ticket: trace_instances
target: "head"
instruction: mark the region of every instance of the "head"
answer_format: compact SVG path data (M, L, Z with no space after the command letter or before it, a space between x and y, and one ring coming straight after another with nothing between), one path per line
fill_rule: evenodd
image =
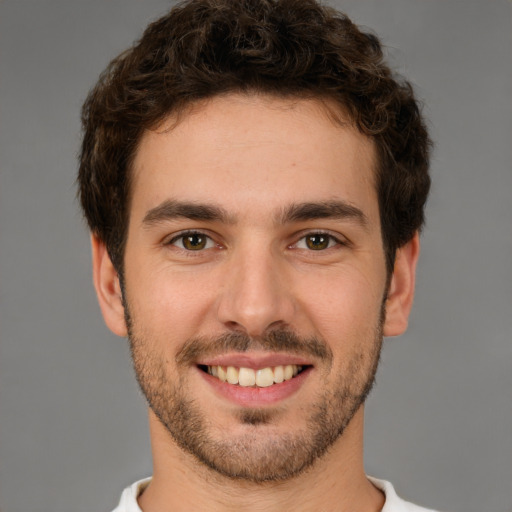
M170 13L149 26L138 43L111 62L86 100L82 114L84 133L79 172L79 196L91 231L104 241L116 269L121 275L129 217L131 186L131 166L143 133L161 122L171 114L177 118L198 101L229 93L262 93L284 98L316 98L334 105L333 116L345 113L361 133L370 137L374 143L377 157L374 169L388 273L392 271L396 250L412 238L424 223L424 208L430 185L428 172L430 141L410 84L394 76L384 61L381 46L376 36L361 31L345 16L312 0L199 0L178 5Z
M81 200L93 235L96 287L107 323L116 334L129 334L137 377L151 407L154 427L170 434L178 446L221 474L260 482L290 478L301 473L327 452L352 424L373 383L383 334L401 334L411 305L418 232L429 187L428 168L429 139L410 85L395 78L384 63L379 42L374 35L362 33L346 17L308 0L201 0L183 3L148 28L138 44L112 62L83 106L84 137L79 178Z

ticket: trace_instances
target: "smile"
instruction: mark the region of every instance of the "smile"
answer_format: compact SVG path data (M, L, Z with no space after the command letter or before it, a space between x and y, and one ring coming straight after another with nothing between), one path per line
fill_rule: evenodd
M303 371L303 366L294 364L281 365L256 369L244 367L226 366L217 365L213 366L199 366L204 371L222 382L243 387L258 387L265 388L291 380Z

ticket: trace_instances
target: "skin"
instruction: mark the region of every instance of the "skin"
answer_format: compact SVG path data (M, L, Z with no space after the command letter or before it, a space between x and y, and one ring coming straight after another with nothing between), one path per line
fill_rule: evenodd
M287 100L264 96L230 95L200 103L176 124L172 118L142 137L133 166L133 184L124 273L124 301L118 276L101 241L92 236L94 280L102 312L109 328L121 337L130 334L138 379L147 395L160 393L165 398L154 398L149 416L154 463L153 481L138 501L144 512L174 510L306 510L379 511L383 505L383 496L366 478L363 465L363 406L350 408L346 401L335 402L347 425L315 462L292 476L262 483L250 478L233 478L206 466L180 444L165 425L167 407L176 389L195 406L209 440L227 448L235 444L243 446L249 471L254 471L271 452L286 458L286 440L292 438L304 444L316 404L323 399L331 405L343 389L358 397L372 381L382 336L397 336L405 330L413 298L415 267L419 251L417 235L398 251L394 271L388 282L374 178L375 152L372 142L347 122L334 122L324 103L314 100ZM206 354L208 344L202 343L197 360L180 363L179 356L190 340L216 337L232 333L247 335L252 342L246 354L249 358L301 356L311 368L292 395L255 406L233 401L218 393L196 365L212 357L236 357L233 349ZM289 350L268 349L262 340L274 330L292 331L301 338L315 338L330 357L317 357L294 348ZM168 205L184 204L206 205L221 209L224 216L207 219L170 215ZM291 207L307 203L344 205L343 214L293 217ZM179 236L189 229L202 234L208 242L200 251L187 250ZM317 251L308 246L306 236L320 234L327 237L328 244ZM256 424L243 420L243 410L264 412L266 421ZM236 470L244 462L235 450L227 459Z

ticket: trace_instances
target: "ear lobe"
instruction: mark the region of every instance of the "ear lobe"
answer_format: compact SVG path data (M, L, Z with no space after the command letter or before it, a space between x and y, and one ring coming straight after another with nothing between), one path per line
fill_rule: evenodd
M107 252L105 244L99 238L93 234L91 236L93 271L93 280L98 300L105 322L112 332L123 337L127 337L127 330L125 320L121 289L117 272L114 267Z
M384 336L398 336L407 330L409 313L410 313L414 296L416 265L419 256L420 246L418 232L414 237L406 244L397 251L394 268L385 305L386 309L386 314L383 331Z

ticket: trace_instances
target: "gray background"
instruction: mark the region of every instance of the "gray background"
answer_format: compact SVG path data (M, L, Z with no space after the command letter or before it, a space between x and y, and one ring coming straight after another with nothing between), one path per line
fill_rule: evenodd
M91 284L88 236L73 196L80 128L78 112L87 92L109 60L138 37L146 24L166 11L169 2L160 0L0 0L1 310L0 404L0 507L3 512L86 512L112 509L123 487L152 471L144 403L133 379L126 341L112 336L103 324ZM512 326L511 17L511 3L505 0L354 0L333 2L358 23L374 29L388 46L391 61L417 85L419 96L423 98L436 146L432 169L434 182L418 275L417 298L408 333L399 339L387 340L376 388L367 404L367 473L393 481L399 493L411 500L452 512L512 511L512 347L510 341Z

